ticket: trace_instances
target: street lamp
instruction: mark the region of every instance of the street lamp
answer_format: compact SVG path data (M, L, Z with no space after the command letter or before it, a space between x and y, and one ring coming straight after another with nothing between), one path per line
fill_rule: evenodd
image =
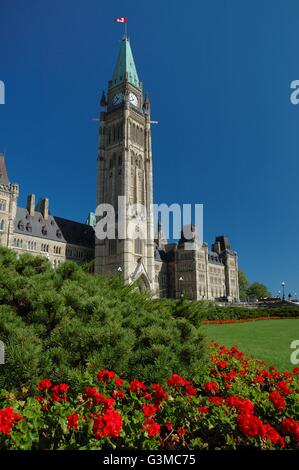
M123 268L119 266L117 270L120 278L121 278L122 269Z
M223 299L226 300L226 287L224 282L223 285Z
M180 296L182 299L183 295L181 283L184 279L183 279L182 275L179 279L180 285Z
M285 299L285 282L283 282L281 283L282 287L282 300L284 303Z

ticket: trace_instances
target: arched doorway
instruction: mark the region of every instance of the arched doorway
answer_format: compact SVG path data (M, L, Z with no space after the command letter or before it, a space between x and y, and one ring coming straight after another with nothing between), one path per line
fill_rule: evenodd
M130 284L134 284L136 287L140 292L151 291L151 285L145 268L141 258L138 261L134 270L130 277Z
M141 274L137 279L136 281L135 281L139 291L142 292L150 291L150 285L148 280L145 274Z

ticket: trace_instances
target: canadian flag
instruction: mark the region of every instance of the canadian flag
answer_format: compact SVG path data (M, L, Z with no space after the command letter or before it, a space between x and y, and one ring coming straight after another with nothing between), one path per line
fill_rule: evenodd
M126 17L118 17L120 18L116 18L115 21L115 22L122 23L127 23L127 21L128 21Z

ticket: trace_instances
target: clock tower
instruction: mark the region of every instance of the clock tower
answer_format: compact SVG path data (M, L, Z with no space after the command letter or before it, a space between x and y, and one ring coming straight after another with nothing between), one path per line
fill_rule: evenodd
M107 97L104 91L101 100L102 111L100 115L100 139L97 164L97 207L107 203L113 206L115 214L115 238L96 237L95 258L95 272L101 274L119 275L128 283L138 282L141 290L155 290L154 242L152 205L153 201L153 184L150 115L150 104L149 99L143 96L142 84L139 80L130 44L129 38L125 35L121 42L120 49L112 78L108 83ZM103 221L107 213L100 210L97 214L97 221ZM120 220L125 221L125 232L120 227ZM126 207L120 208L120 196ZM129 228L135 226L134 234ZM125 210L126 215L125 219L121 219Z

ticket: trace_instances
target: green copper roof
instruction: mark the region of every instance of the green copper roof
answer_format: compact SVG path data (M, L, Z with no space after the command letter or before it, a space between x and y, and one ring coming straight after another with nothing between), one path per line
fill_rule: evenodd
M125 36L122 40L120 49L117 60L116 67L115 67L112 79L112 87L116 86L121 83L125 81L126 72L128 75L128 82L132 84L137 87L139 87L139 80L134 60L131 48L129 39Z
M87 218L85 222L86 225L89 225L93 227L94 229L96 226L96 217L94 212L89 212Z

